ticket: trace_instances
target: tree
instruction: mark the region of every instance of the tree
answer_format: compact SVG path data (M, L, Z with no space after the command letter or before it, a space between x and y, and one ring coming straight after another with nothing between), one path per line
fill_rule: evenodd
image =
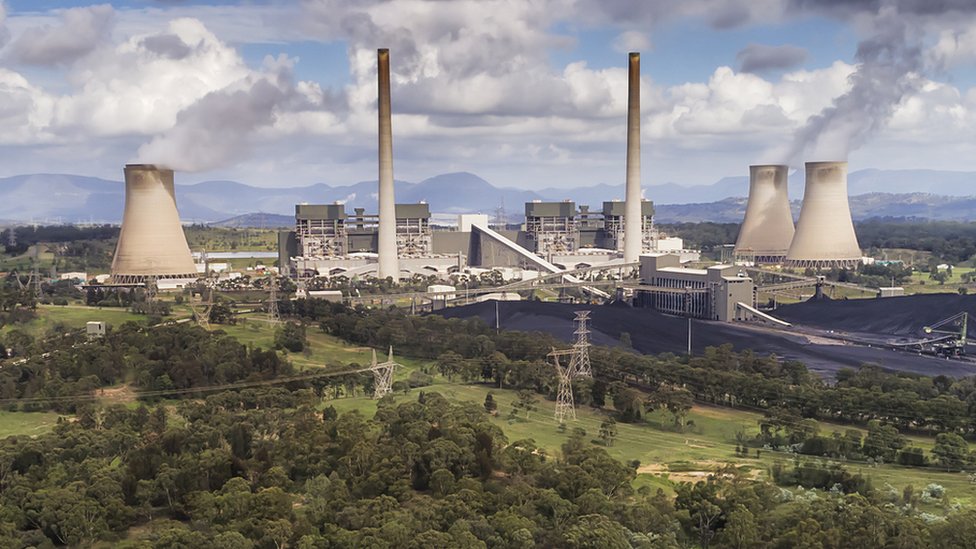
M513 404L510 414L510 419L515 419L520 411L525 412L525 418L528 419L530 412L537 410L537 398L533 392L526 390L518 391L516 400Z
M484 403L484 407L487 413L493 415L497 415L497 402L494 400L493 393L489 392L486 396Z
M276 331L274 340L275 348L280 349L284 348L291 352L301 352L305 347L307 343L305 329L304 325L296 322L287 322Z
M935 444L931 452L936 458L939 464L945 467L947 471L960 470L965 466L968 456L968 443L960 436L953 433L942 433L936 436Z
M616 421L613 417L609 417L604 421L600 425L599 435L605 446L612 446L617 434Z
M729 513L722 533L722 537L728 545L736 549L744 549L755 547L760 539L756 519L753 513L748 510L744 505L739 504Z

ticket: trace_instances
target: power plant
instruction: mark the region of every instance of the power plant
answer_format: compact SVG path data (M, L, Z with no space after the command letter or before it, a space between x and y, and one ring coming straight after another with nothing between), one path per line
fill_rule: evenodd
M860 263L862 255L855 233L848 200L847 162L806 162L806 181L801 211L794 236L786 256L785 264L790 267L801 268L851 268Z
M377 51L378 113L378 214L368 213L360 207L348 213L343 204L295 205L295 230L279 234L279 261L299 278L372 275L397 279L417 275L448 275L466 268L504 268L515 273L523 270L548 273L601 264L637 266L641 252L676 251L686 258L697 258L696 254L684 250L681 239L667 237L655 229L653 203L642 199L640 176L640 54L629 53L625 202L605 201L598 212L570 201L525 203L525 224L516 230L502 225L490 229L485 219L459 219L458 230L434 230L428 204L397 204L394 198L389 49Z
M419 275L445 279L454 274L500 271L504 280L553 280L555 285L578 286L588 295L608 299L611 295L567 272L601 270L604 283L639 273L637 283L616 287L619 297L626 288L636 305L694 317L728 321L742 316L763 314L753 308L757 289L739 266L724 265L692 270L685 263L699 259L697 251L685 250L681 239L662 235L654 226L654 203L642 199L640 163L640 53L633 52L628 55L628 97L626 119L626 177L624 201L605 200L599 210L567 200L525 202L523 225L489 225L486 215L460 215L456 229L435 226L428 203L396 204L394 188L390 56L389 49L377 49L377 117L378 213L357 207L349 213L343 203L295 205L295 230L279 233L279 265L298 280L301 291L310 278L373 276L398 280ZM779 264L801 268L851 267L861 260L848 204L846 162L811 162L806 165L807 183L799 222L794 229L788 193L788 167L784 165L750 165L749 201L734 249L736 261L754 264ZM112 284L137 285L161 278L196 279L198 275L177 215L172 171L151 165L125 166L126 200L122 230L112 268Z
M785 258L794 235L794 225L789 200L787 183L789 167L785 165L750 165L750 182L747 208L734 249L735 257L756 263L781 263Z
M143 284L149 280L159 278L196 280L198 274L183 231L176 205L173 170L146 164L131 164L124 167L125 189L125 203L121 229L111 268L111 280L113 284L124 285Z

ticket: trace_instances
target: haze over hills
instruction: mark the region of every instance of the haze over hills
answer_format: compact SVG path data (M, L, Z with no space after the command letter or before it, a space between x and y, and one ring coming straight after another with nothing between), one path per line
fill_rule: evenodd
M849 178L852 212L856 219L882 216L939 219L976 219L976 172L956 172L925 170L868 170L852 172ZM216 222L258 212L292 217L295 204L345 202L349 211L359 206L371 211L376 209L376 181L334 186L322 183L301 187L272 188L258 187L232 181L207 181L194 184L177 186L177 197L181 216L185 221ZM120 222L124 201L124 184L118 181L64 174L28 174L0 179L0 219L13 221ZM604 184L573 188L546 188L536 191L498 187L471 173L461 172L434 176L418 183L396 181L397 202L428 202L437 213L478 212L492 214L503 203L510 218L520 217L524 201L572 199L598 210L603 201L623 198L625 186ZM748 193L748 176L725 177L712 185L684 186L674 183L645 186L645 197L654 200L659 222L711 220L725 222L741 222ZM791 176L790 196L799 201L803 194L802 173Z

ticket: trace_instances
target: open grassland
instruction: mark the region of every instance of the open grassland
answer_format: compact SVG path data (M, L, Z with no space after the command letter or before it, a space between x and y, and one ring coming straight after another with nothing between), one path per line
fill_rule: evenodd
M0 333L14 329L21 329L35 337L44 337L53 326L61 324L70 329L83 328L88 321L103 321L112 326L117 326L128 321L145 322L146 316L134 314L123 308L102 308L79 305L58 306L52 305L38 305L36 318L25 324L13 324L0 328Z
M60 416L60 414L47 412L16 412L0 411L0 440L9 436L19 435L35 436L46 433L52 429Z

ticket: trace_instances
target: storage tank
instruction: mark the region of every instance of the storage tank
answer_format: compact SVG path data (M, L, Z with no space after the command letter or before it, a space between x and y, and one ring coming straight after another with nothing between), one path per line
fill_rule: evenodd
M849 205L847 179L847 162L807 162L806 167L806 183L801 211L794 236L786 258L786 265L792 267L813 268L854 267L859 263L862 256L854 229Z
M125 188L125 204L121 229L111 269L111 282L117 284L140 284L152 277L196 279L198 274L185 237L176 206L173 170L145 164L133 164L124 166Z
M735 257L760 263L782 263L788 251L795 232L788 194L788 165L755 165L750 167L750 179L749 196L745 216L735 246Z

